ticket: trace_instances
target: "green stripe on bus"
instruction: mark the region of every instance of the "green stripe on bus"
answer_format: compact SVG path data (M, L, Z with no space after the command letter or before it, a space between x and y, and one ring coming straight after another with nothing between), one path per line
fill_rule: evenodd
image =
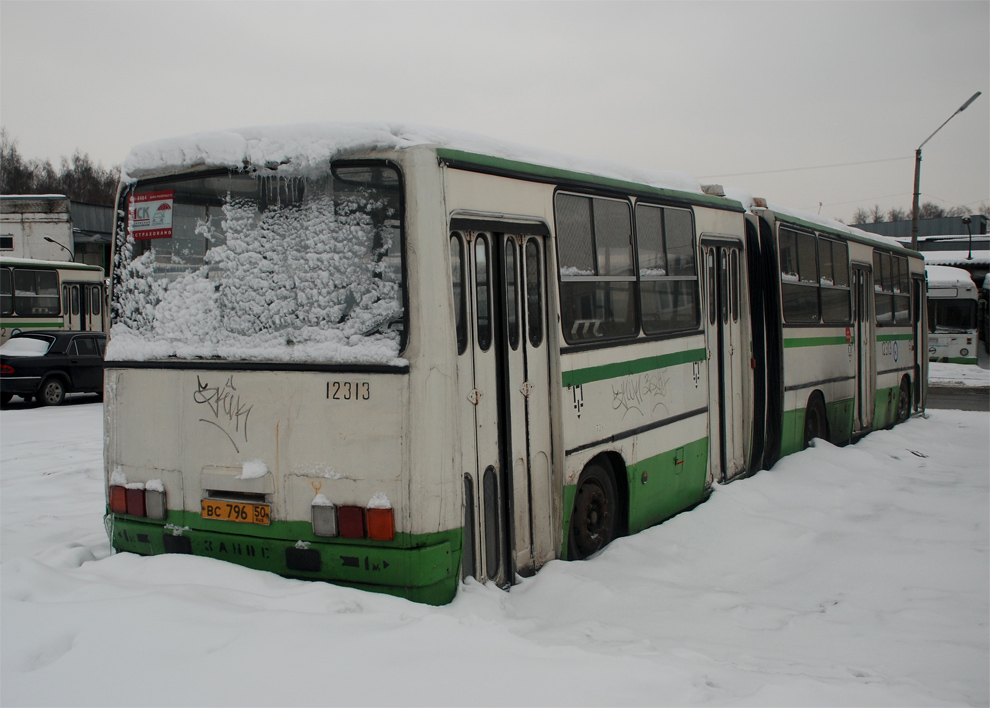
M735 200L702 194L662 188L623 180L567 170L448 148L437 148L437 154L440 159L471 164L496 170L528 174L556 181L574 181L598 185L629 192L647 192L662 196L677 198L700 204L742 211L741 205Z
M930 361L938 363L948 363L972 365L978 365L978 357L942 357L940 358L930 359Z
M460 559L464 534L461 528L443 532L416 535L396 533L394 542L318 537L313 534L310 522L272 522L270 527L207 520L192 512L170 510L165 522L127 516L110 515L113 548L143 555L166 554L165 536L174 536L176 531L185 538L193 555L210 557L285 576L324 580L337 584L390 594L429 604L446 604L453 599L459 580ZM286 550L301 547L314 551L320 569L304 570L289 567Z
M562 385L565 387L582 385L588 383L642 373L654 370L682 364L705 360L707 351L703 348L643 358L625 362L621 362L562 372Z
M707 437L686 444L676 449L640 461L629 466L627 470L627 481L629 493L628 533L636 533L671 517L697 504L705 498L708 461L709 442Z
M853 342L852 338L849 340L844 336L818 337L805 337L784 339L784 348L790 348L820 346L843 345Z
M907 333L905 334L898 334L878 335L876 339L879 341L909 341L913 340L913 333Z

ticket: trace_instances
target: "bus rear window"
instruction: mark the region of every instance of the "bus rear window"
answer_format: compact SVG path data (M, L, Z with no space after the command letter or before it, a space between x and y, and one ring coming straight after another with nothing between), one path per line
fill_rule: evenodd
M114 325L108 358L136 359L165 357L346 362L386 362L397 357L402 345L404 305L402 249L402 196L399 170L383 162L337 165L329 174L294 176L230 173L137 184L123 195L120 210L128 215L118 225L112 317Z

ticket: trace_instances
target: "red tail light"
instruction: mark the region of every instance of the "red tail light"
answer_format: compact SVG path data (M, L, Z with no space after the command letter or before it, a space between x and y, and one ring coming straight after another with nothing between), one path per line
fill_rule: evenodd
M127 510L126 487L114 485L110 487L110 507L112 512L116 514L126 514Z
M5 364L0 366L0 374L11 374L15 373L14 368L9 365Z
M365 508L354 506L342 506L338 508L338 522L339 536L345 538L360 539L365 537Z
M126 488L127 513L133 516L138 516L143 517L146 515L145 506L145 490L142 488Z
M368 537L373 540L382 541L392 541L394 538L394 517L392 508L368 508L367 514Z

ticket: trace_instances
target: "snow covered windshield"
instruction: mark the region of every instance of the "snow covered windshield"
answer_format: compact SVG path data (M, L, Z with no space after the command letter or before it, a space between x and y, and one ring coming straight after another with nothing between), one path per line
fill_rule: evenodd
M386 163L338 163L328 173L314 176L237 173L212 174L137 183L122 194L118 230L114 268L113 323L107 359L207 358L338 363L394 363L401 349L403 331L402 194L399 170Z

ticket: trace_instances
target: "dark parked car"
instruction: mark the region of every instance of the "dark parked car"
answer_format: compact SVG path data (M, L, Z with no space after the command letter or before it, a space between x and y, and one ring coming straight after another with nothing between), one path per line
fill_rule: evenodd
M0 403L7 404L15 394L29 402L35 396L42 405L58 405L62 403L66 393L87 392L103 395L103 360L106 338L104 333L54 330L40 330L16 333L0 347Z

